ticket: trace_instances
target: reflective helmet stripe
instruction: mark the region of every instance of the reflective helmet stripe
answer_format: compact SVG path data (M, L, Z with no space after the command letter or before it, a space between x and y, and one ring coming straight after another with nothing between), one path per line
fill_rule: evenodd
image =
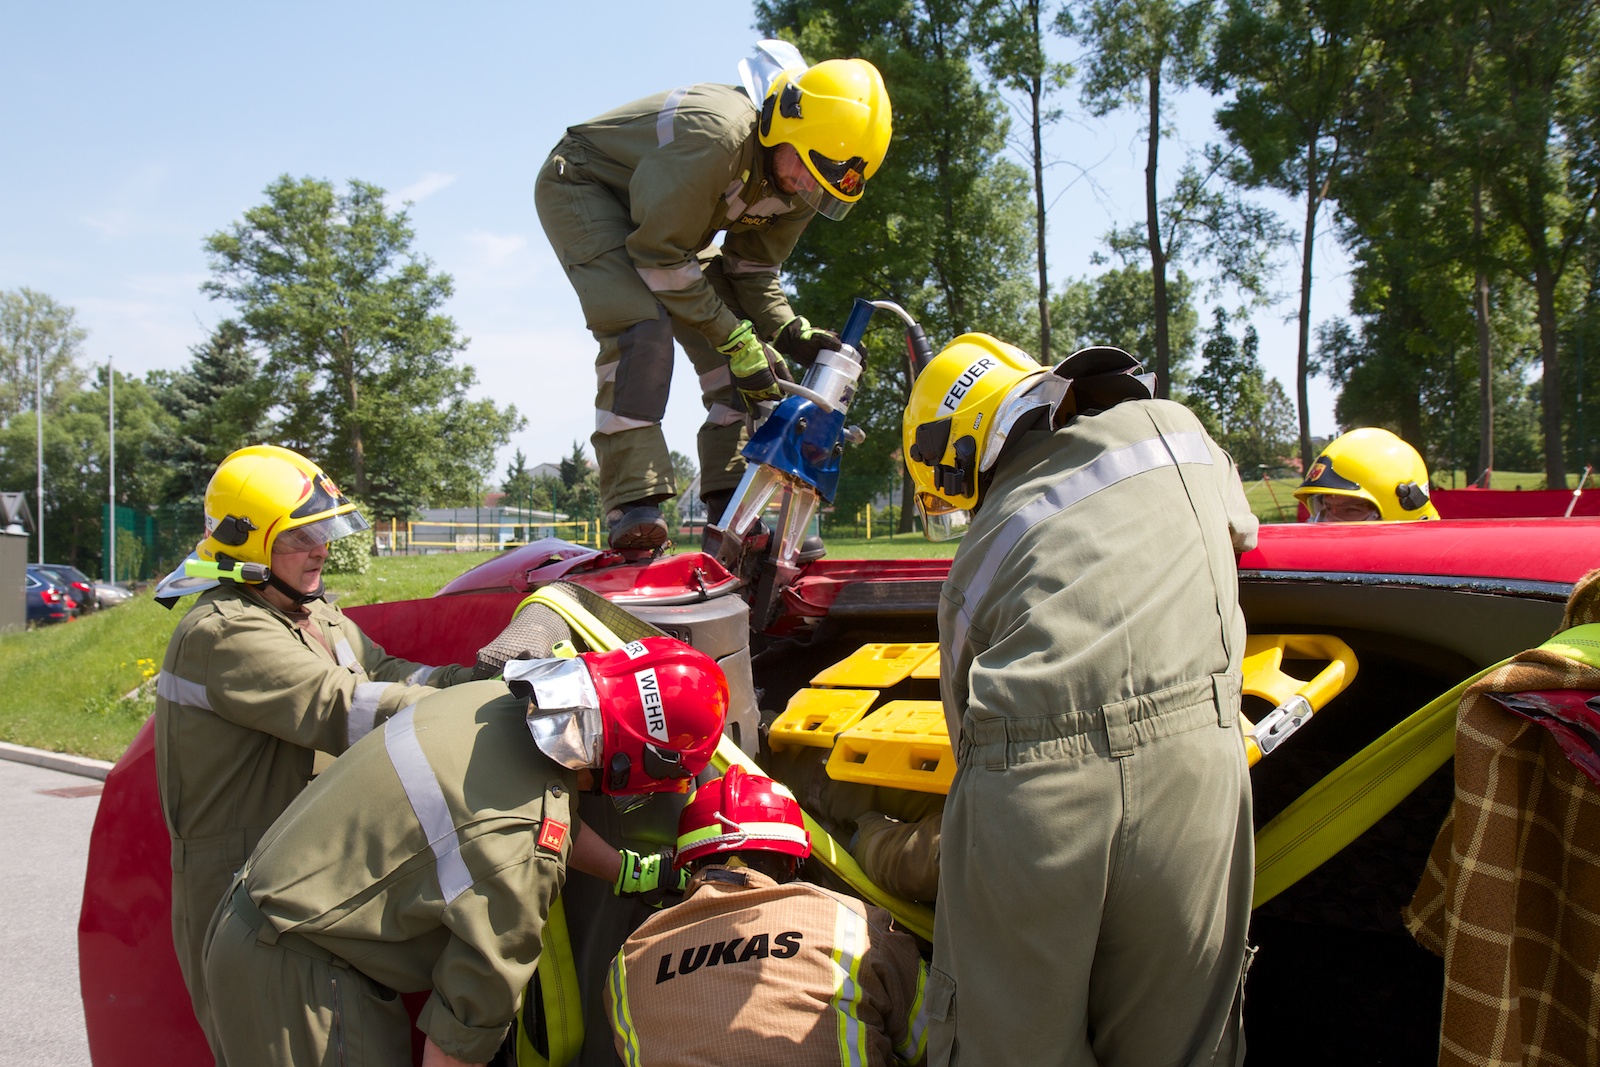
M807 832L802 828L779 822L746 822L738 824L739 829L731 832L724 831L720 825L709 826L683 834L678 838L677 847L679 851L710 845L712 851L731 851L736 846L749 842L772 841L786 841L804 845L808 843Z

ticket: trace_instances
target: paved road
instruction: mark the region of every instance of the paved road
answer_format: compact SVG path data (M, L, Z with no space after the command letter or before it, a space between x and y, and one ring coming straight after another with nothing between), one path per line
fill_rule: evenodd
M4 973L4 994L0 996L0 1063L48 1067L85 1067L89 1062L77 968L76 931L90 833L98 804L100 782L94 779L0 759L0 897L7 911L0 925L0 966ZM54 794L50 791L91 792L88 796Z

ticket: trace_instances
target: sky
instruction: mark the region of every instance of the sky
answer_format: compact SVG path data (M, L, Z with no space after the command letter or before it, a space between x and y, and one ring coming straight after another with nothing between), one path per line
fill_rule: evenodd
M454 278L455 294L444 308L470 342L462 358L477 371L476 394L516 405L528 423L500 453L495 482L518 447L532 463L556 462L593 431L593 339L538 224L531 193L536 170L565 127L638 97L696 81L738 82L737 64L757 39L750 0L698 0L691 8L626 0L590 5L472 1L456 4L281 0L273 5L77 2L8 5L6 61L0 72L0 289L37 289L76 309L89 362L112 360L121 374L180 368L230 308L198 291L209 272L202 239L240 219L278 175L373 182L410 207L416 250ZM1109 228L1142 219L1143 141L1136 116L1089 119L1070 90L1062 99L1068 117L1050 133L1048 253L1053 284L1100 272L1089 260ZM1264 367L1293 394L1297 253L1288 247L1280 258L1281 301L1255 315ZM669 446L692 457L702 410L687 358L679 357L665 425ZM1347 262L1330 238L1320 241L1312 323L1341 314L1347 302ZM1164 149L1175 175L1183 150L1217 139L1209 98L1196 94L1179 99L1173 119L1178 141ZM1327 383L1312 381L1312 433L1333 433L1333 395ZM1281 199L1274 204L1292 225L1299 211Z

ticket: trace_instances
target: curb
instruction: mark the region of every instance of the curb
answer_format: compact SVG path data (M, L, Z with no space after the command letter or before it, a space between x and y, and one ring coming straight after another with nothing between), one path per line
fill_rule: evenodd
M104 781L114 765L109 762L74 755L34 749L0 741L0 759L32 765L48 769Z

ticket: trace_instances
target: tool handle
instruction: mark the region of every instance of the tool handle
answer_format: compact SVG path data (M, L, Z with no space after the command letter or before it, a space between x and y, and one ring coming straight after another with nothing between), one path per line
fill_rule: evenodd
M870 301L860 298L856 298L851 312L840 336L843 343L858 350L869 321L875 309Z
M906 339L908 358L911 365L913 379L920 375L932 359L934 354L930 343L921 325L916 322L907 327Z

